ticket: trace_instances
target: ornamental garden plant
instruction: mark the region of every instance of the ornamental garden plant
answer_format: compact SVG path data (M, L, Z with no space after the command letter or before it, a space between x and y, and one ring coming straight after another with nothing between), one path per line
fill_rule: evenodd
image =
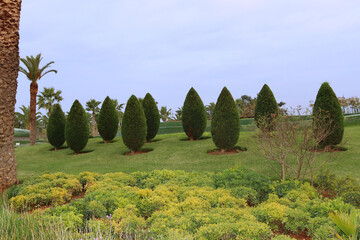
M147 134L147 130L146 119L143 108L142 107L136 96L132 95L127 102L122 123L121 134L122 132L122 138L125 145L131 150L131 154L141 150L141 148L145 142Z
M273 93L267 84L264 84L264 85L260 91L257 98L255 108L254 118L257 126L259 128L263 131L272 131L274 127L273 125L275 120L279 113L279 108Z
M159 129L160 123L160 116L158 108L154 99L150 93L147 93L144 98L142 102L142 106L146 119L147 130L146 141L148 142L152 140L156 135Z
M87 144L89 136L89 125L85 110L84 109L79 101L75 100L71 108L67 118L65 129L65 136L68 147L72 149L76 153L80 153L84 149Z
M194 88L191 88L188 93L184 102L182 110L182 123L185 134L190 138L190 141L197 140L201 137L204 132L206 128L207 120L205 107L200 97Z
M55 151L61 148L65 141L65 128L66 120L65 115L61 108L62 107L58 104L53 105L53 109L48 121L47 130L47 138L50 144L55 147Z
M98 119L98 130L100 135L103 139L104 143L108 143L112 140L113 140L117 133L119 125L119 115L114 105L112 100L107 96L104 101L100 110L99 116Z
M322 140L321 145L324 147L329 146L333 146L341 143L344 133L344 118L340 104L334 92L328 82L324 82L321 86L317 94L315 102L313 108L313 118L319 118L321 121L314 121L315 127L314 125L315 131L321 128L321 123L322 125L324 121L331 125L329 128L331 132L326 138Z
M211 131L212 139L214 143L217 147L221 149L221 152L225 152L225 150L229 150L233 149L238 140L239 136L240 126L240 119L238 110L234 100L231 94L228 89L224 87L217 100L213 115L213 118L211 124Z

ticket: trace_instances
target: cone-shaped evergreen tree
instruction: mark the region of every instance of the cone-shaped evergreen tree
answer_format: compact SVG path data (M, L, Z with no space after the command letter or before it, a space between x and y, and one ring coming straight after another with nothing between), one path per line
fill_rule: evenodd
M142 107L136 96L132 95L127 102L123 118L121 130L123 141L124 143L131 151L133 153L140 150L144 143L147 133L146 118Z
M273 128L273 124L272 126L273 121L277 116L279 112L279 110L278 105L274 96L271 90L266 83L264 85L259 93L256 101L254 117L257 127L261 128L262 130L266 130L271 131Z
M155 137L159 129L160 123L160 116L158 108L154 99L150 93L147 93L144 98L142 102L142 105L144 112L146 118L147 130L146 140L149 141Z
M104 101L100 110L100 112L98 118L98 130L100 135L103 139L105 144L106 143L107 143L113 139L116 135L118 130L119 124L119 115L114 105L112 100L107 96Z
M207 122L206 113L205 107L200 97L193 87L191 88L188 93L184 102L182 113L182 123L184 131L191 141L194 140L199 139L205 131Z
M211 124L211 129L212 139L216 146L219 147L222 151L232 149L238 141L240 128L240 119L238 110L234 100L231 94L225 86L217 99L217 102L214 110L213 117Z
M314 122L321 124L324 120L329 122L330 129L330 133L320 144L323 146L336 145L341 143L343 137L344 131L344 118L340 104L333 90L327 82L324 82L321 86L318 92L313 108L313 118L317 117L321 120ZM314 126L315 131L319 127Z
M47 138L50 144L55 147L55 150L59 149L64 143L65 141L65 126L66 120L65 115L61 108L60 104L55 104L52 109L52 112L49 118L47 128Z
M67 144L75 153L80 153L85 147L88 141L89 133L89 124L86 113L84 109L78 100L75 100L71 108L67 118L65 130L65 136Z

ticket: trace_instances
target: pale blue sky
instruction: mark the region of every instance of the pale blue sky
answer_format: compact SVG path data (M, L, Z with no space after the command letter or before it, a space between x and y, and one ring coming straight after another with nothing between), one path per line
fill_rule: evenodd
M328 81L338 96L360 96L360 1L356 0L221 0L85 0L24 0L22 6L20 32L20 57L42 53L44 63L55 61L53 68L58 70L58 74L49 74L39 81L39 91L46 87L53 87L63 91L63 110L67 112L76 98L84 105L87 100L94 98L101 101L108 95L124 104L132 94L142 98L149 91L158 102L160 106L167 106L175 110L182 105L188 90L193 86L198 92L204 103L215 102L223 86L227 86L235 99L245 94L255 97L265 82L272 89L277 100L286 102L287 106L308 105L309 101L315 99L317 91L323 81ZM17 107L29 104L29 82L22 73L18 79Z

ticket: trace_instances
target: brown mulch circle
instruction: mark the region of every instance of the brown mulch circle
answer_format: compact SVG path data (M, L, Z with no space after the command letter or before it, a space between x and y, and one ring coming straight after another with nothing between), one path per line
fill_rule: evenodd
M336 152L340 152L347 151L347 148L335 146L331 146L333 147L328 148L330 147L326 148L322 148L313 150L311 151L318 152L332 152L330 153Z
M220 149L210 150L208 153L208 154L213 155L222 155L235 154L245 151L239 148L234 148L236 149L226 150L225 152L221 152L221 150Z
M61 147L57 149L53 148L49 150L51 151L58 151L69 148L67 147Z
M89 153L94 151L83 151L79 153L71 153L68 155L79 155Z
M198 139L193 139L193 141L197 141L210 139L212 137L201 137ZM179 140L181 141L191 141L190 138L186 137L188 138L183 138Z
M127 152L123 155L131 156L141 154L147 153L153 151L151 150L143 150L141 151L137 151L133 153L129 152Z

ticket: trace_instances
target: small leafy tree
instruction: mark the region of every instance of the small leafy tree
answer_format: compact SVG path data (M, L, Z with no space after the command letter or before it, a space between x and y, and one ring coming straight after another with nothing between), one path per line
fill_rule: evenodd
M121 131L124 144L130 149L132 154L133 154L137 151L141 150L141 148L145 142L146 137L147 135L147 131L146 118L142 107L136 96L132 95L127 102L124 114Z
M113 139L116 135L118 130L119 122L119 115L114 105L112 100L108 97L106 97L102 105L98 119L98 130L100 135L103 139L105 144L106 143L107 143Z
M257 127L261 129L261 130L265 130L267 131L272 130L273 126L273 122L276 118L279 112L279 108L275 98L271 90L266 83L264 85L259 93L256 101L254 117Z
M47 126L47 137L50 144L55 147L55 150L59 149L64 143L65 141L65 128L66 120L65 115L61 108L62 107L58 104L54 104L56 105L53 105L53 109L52 113L49 118Z
M322 153L318 151L321 142L331 134L331 129L328 127L332 124L318 117L314 118L315 121L319 127L316 132L314 130L313 125L299 120L291 116L281 116L275 118L272 123L273 125L273 131L260 131L254 136L255 146L257 147L256 152L262 155L267 160L268 166L271 169L280 176L283 181L288 177L292 177L296 179L304 178L309 175L313 181L315 171L321 168L333 155L332 153L325 155L322 159L318 159L317 156ZM267 122L269 121L268 117L264 116L258 120L262 125L261 121Z
M160 116L158 108L154 99L150 93L147 93L142 101L142 105L146 119L147 128L147 132L146 139L148 142L155 137L159 129L160 123Z
M237 142L239 137L240 126L240 122L239 113L237 107L233 98L231 94L226 87L224 87L217 100L216 106L215 107L211 124L211 131L212 139L216 146L220 148L222 153L226 151L224 150L229 150L233 148Z
M321 86L319 90L314 104L313 111L313 116L318 116L322 118L326 121L331 122L330 128L332 133L320 143L323 147L324 146L336 145L342 142L344 131L344 117L342 111L341 106L334 92L330 86L329 83L325 82ZM314 122L315 126L315 131L321 127Z
M205 107L200 97L194 88L191 88L188 93L185 100L182 111L182 123L184 131L191 141L195 140L200 138L204 132L206 128L207 120Z
M89 135L89 128L88 119L86 113L84 109L78 100L75 100L71 108L67 118L65 129L65 136L67 144L75 153L80 153L84 149L87 144Z

